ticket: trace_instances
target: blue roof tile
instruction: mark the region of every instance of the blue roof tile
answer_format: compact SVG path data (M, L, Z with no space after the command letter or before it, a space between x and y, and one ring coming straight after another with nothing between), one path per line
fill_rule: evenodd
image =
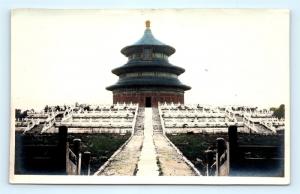
M142 38L132 45L167 45L163 43L155 38L152 33L150 28L146 28L144 32L144 34Z

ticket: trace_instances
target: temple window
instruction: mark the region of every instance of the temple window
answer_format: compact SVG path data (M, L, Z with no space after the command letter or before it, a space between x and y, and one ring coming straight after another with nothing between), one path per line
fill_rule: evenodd
M152 58L152 49L144 49L143 55L143 59L146 60L151 60Z
M168 56L166 54L162 53L154 53L153 52L152 57L158 59L163 59L167 60L168 58Z
M129 56L128 55L128 60L139 59L141 58L141 54L139 53L135 53L133 54Z
M132 73L128 73L122 74L121 73L120 78L131 77L138 77L149 76L162 77L175 78L179 77L176 74L164 72L134 72Z

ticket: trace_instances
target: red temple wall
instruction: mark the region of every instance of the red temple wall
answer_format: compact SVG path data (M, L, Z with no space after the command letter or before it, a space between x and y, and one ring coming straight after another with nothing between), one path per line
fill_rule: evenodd
M179 103L183 104L184 102L184 94L178 93L179 94L174 93L162 92L127 92L124 92L120 93L114 93L113 96L113 101L114 105L116 103L139 103L140 108L141 107L145 107L146 103L146 97L151 97L151 104L153 107L157 107L158 106L158 102L165 103L163 102L169 103L173 102L174 103Z

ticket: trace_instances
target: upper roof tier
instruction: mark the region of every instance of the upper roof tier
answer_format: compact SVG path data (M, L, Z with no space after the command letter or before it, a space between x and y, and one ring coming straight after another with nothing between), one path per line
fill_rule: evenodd
M146 21L146 29L145 29L143 37L135 43L132 45L167 45L163 43L155 38L152 33L150 27L150 21L148 21L150 20Z
M144 34L142 38L132 45L124 47L120 52L126 56L128 56L140 50L144 47L152 47L157 50L166 54L169 56L175 53L175 48L172 47L163 43L155 38L152 33L150 27L150 21L146 21L146 28L144 32Z

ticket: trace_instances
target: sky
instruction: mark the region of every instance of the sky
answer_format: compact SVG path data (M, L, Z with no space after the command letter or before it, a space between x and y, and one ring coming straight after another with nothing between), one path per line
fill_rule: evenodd
M11 26L11 65L12 103L13 107L42 109L45 105L84 103L95 104L112 104L112 93L104 88L113 84L119 79L116 75L112 74L111 70L126 63L128 59L119 52L122 48L132 44L141 38L145 29L145 21L150 19L152 33L158 40L174 47L176 51L169 59L170 63L185 68L186 72L178 77L183 83L192 87L185 95L185 104L197 104L226 105L230 104L262 106L266 107L287 104L289 100L289 16L288 10L246 9L201 9L131 10L57 10L21 9L12 11Z

